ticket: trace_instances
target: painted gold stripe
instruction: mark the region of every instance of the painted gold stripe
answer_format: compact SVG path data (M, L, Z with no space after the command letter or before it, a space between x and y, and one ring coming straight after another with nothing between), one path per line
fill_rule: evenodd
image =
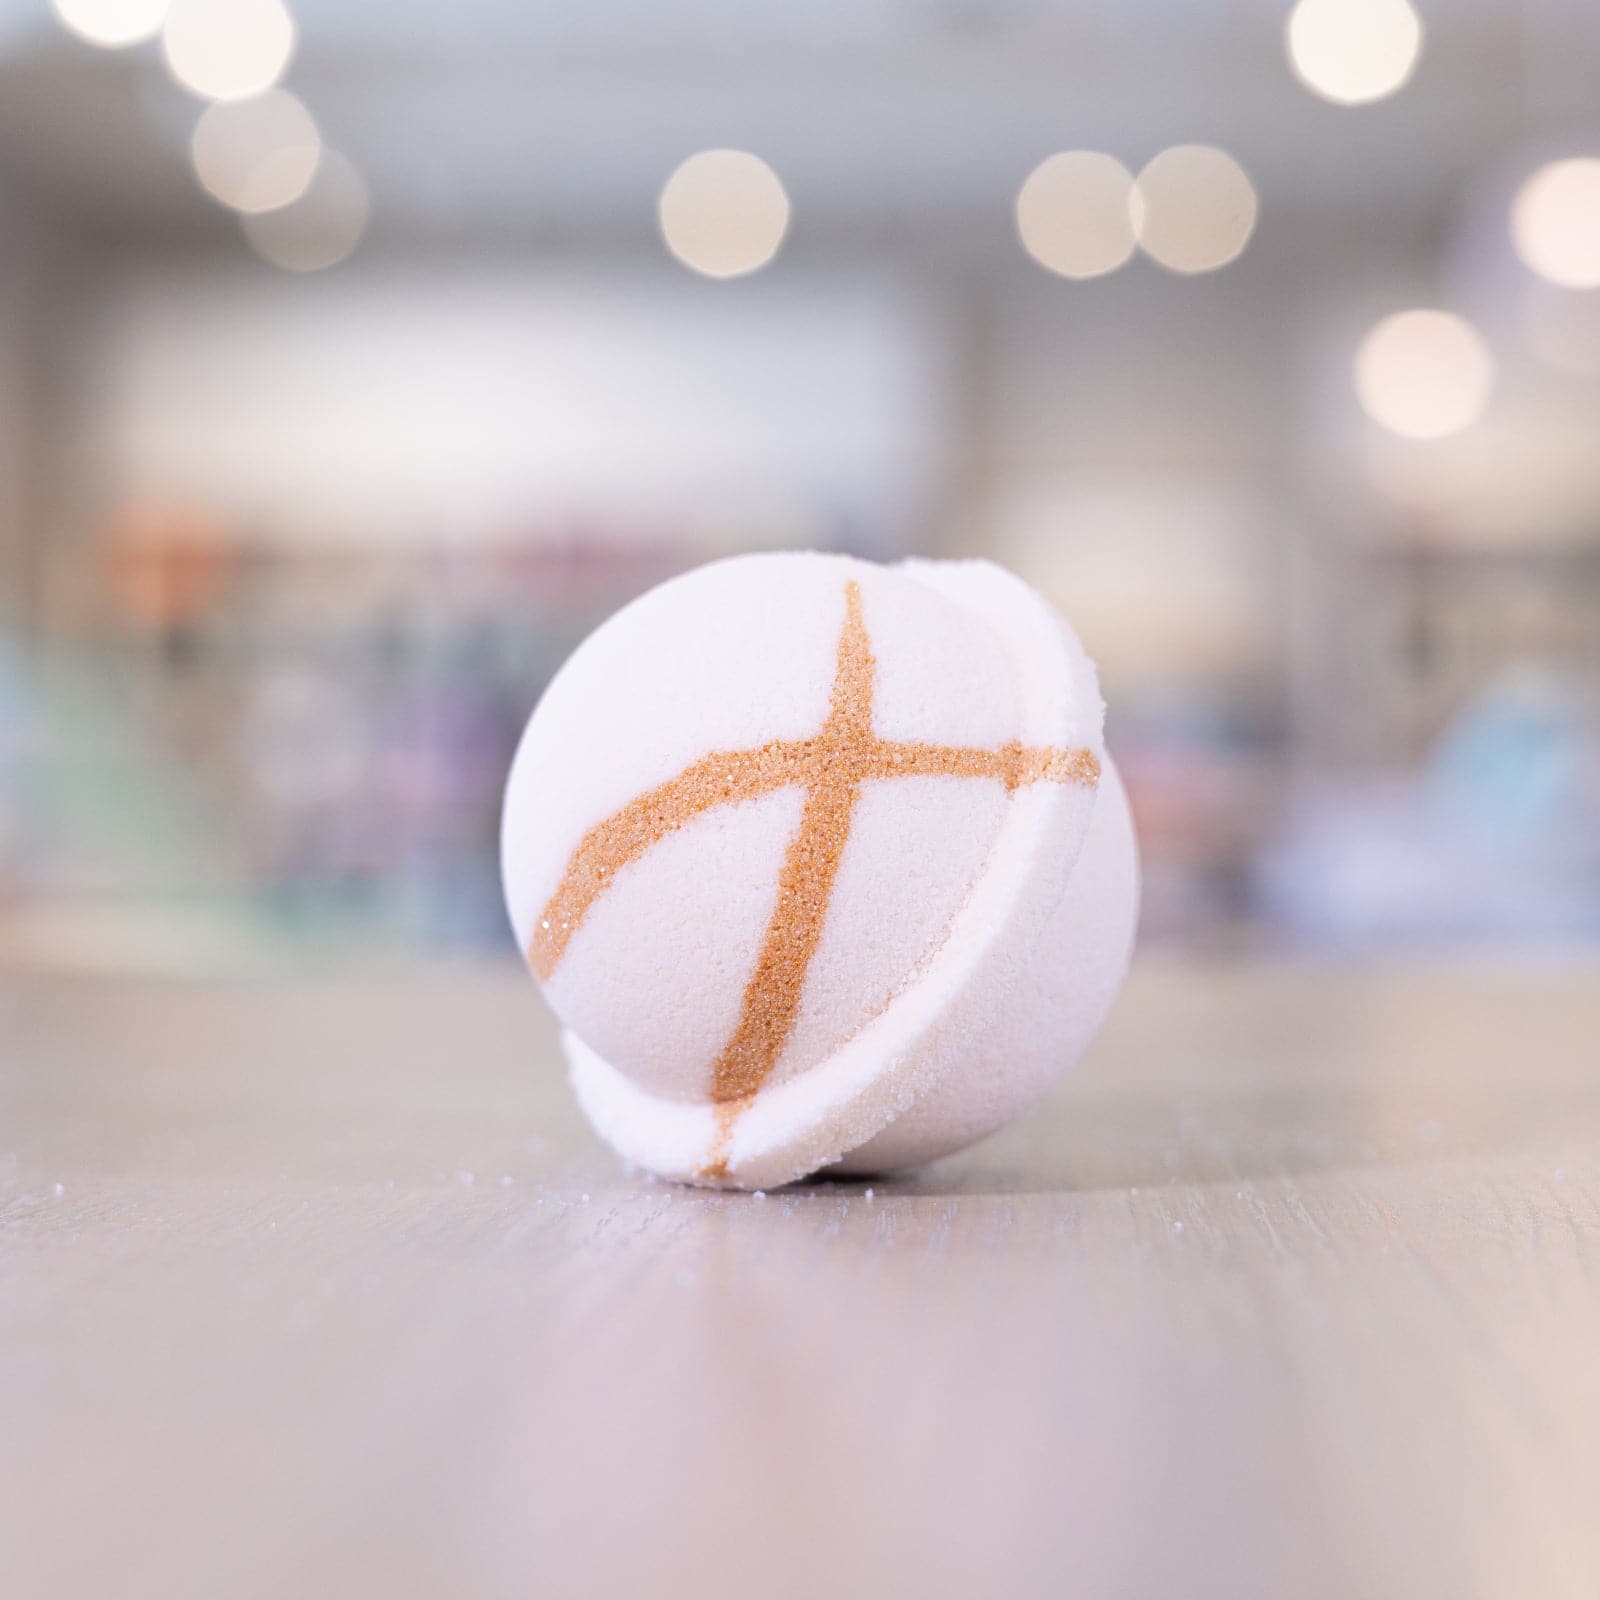
M539 915L528 950L529 961L540 977L548 980L591 907L619 871L669 834L715 806L747 801L806 780L807 752L814 741L777 742L744 752L714 752L656 788L641 795L586 833L571 857L559 885Z
M846 616L840 639L830 712L819 743L838 752L841 759L825 762L809 788L799 827L788 845L779 878L777 899L756 965L745 991L739 1023L713 1068L711 1096L719 1104L752 1096L773 1069L794 1025L806 973L822 935L833 886L848 837L859 786L845 753L869 739L874 663L862 618L859 586L851 581L846 592Z

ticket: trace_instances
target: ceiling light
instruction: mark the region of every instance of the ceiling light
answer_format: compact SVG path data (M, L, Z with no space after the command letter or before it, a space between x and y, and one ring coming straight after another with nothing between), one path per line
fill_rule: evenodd
M1025 249L1042 267L1063 277L1079 280L1103 275L1122 265L1133 252L1135 237L1130 208L1132 177L1119 161L1101 152L1081 150L1054 154L1034 169L1020 188L1015 205L1017 231Z
M1600 159L1586 157L1556 161L1541 168L1525 181L1514 200L1511 218L1512 237L1519 255L1532 270L1551 282L1566 288L1600 288Z
M288 65L295 44L295 25L281 0L172 0L163 29L163 48L169 69L178 82L201 97L216 100L240 99L259 94L276 84Z
M1385 98L1403 87L1413 74L1424 38L1421 21L1408 0L1300 0L1290 15L1285 33L1291 67L1304 85L1323 98L1341 105L1365 104Z
M1483 339L1465 319L1438 309L1412 309L1383 318L1363 339L1354 362L1354 382L1361 404L1372 419L1391 431L1412 439L1433 439L1459 432L1477 420L1485 410L1493 385L1493 362Z
M248 240L264 259L289 271L308 272L332 267L350 256L363 236L370 216L370 201L366 185L353 165L338 153L324 149L310 188L292 203L273 210L242 216L241 224Z
M1140 246L1154 259L1175 272L1193 274L1215 270L1234 260L1245 248L1257 220L1258 200L1250 180L1238 163L1223 150L1203 145L1181 145L1162 151L1141 170L1132 195L1132 217Z
M780 181L770 165L751 153L729 149L701 151L681 164L668 178L659 199L659 220L663 237L674 256L695 271L716 279L746 275L766 265L777 253L787 232L791 205Z
M291 203L307 191L316 170L322 141L310 113L296 97L280 88L247 100L220 102L209 107L197 122L191 141L191 158L200 183L214 198L240 212L263 212Z
M87 42L107 48L121 48L151 39L159 30L168 7L168 0L51 0L52 7L61 23L70 31Z

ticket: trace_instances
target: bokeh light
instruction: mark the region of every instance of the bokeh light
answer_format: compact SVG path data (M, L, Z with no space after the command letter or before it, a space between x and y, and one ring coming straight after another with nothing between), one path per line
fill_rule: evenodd
M756 271L774 258L787 233L791 203L774 170L757 156L740 150L720 149L700 152L682 163L669 177L659 199L659 220L663 238L675 257L696 272L715 278L731 278Z
M1441 438L1465 429L1483 414L1492 391L1494 374L1492 356L1476 330L1461 317L1438 309L1410 309L1385 317L1364 338L1355 357L1354 382L1362 406L1371 418L1394 433L1413 439Z
M1289 61L1301 83L1323 98L1341 105L1365 104L1385 98L1407 84L1415 69L1423 41L1422 23L1408 0L1299 0L1288 20L1286 34Z
M173 0L163 28L163 47L170 72L180 84L202 97L215 100L239 99L257 95L272 87L283 76L295 46L295 22L280 0Z
M1549 163L1529 177L1519 191L1512 206L1511 227L1513 242L1523 261L1535 272L1551 282L1566 288L1600 288L1600 158L1572 158Z
M159 31L168 8L169 0L51 0L52 7L58 19L68 30L89 43L108 48L121 48L150 39Z
M1131 214L1139 244L1154 259L1174 272L1192 274L1215 270L1234 260L1244 249L1254 229L1258 211L1257 195L1246 173L1227 152L1205 145L1183 145L1166 149L1149 162L1138 177L1131 198Z
M1119 161L1101 152L1081 150L1054 154L1034 169L1023 183L1016 200L1016 226L1025 249L1041 266L1065 278L1082 279L1103 275L1123 264L1132 253L1136 241L1130 208L1132 177Z
M191 142L191 156L198 181L216 199L239 212L266 212L297 200L310 185L320 158L321 140L314 121L302 102L285 90L273 90L255 98L213 104L198 120Z
M364 234L370 215L370 201L365 182L354 166L336 151L324 150L309 188L293 203L273 210L242 216L241 223L249 242L266 261L290 271L311 272L337 265L352 254Z

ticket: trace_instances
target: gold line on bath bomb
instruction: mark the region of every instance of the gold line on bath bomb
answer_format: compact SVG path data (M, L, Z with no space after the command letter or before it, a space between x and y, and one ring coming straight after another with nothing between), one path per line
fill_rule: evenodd
M573 1087L590 1123L625 1158L662 1176L730 1187L772 1187L827 1167L868 1173L921 1163L985 1137L1031 1106L1095 1033L1124 976L1137 914L1138 859L1125 796L1102 745L1103 710L1093 669L1070 629L1021 581L989 562L911 562L889 567L828 554L742 556L700 568L650 591L593 632L557 674L528 724L507 785L502 852L507 903L519 944L561 1022Z

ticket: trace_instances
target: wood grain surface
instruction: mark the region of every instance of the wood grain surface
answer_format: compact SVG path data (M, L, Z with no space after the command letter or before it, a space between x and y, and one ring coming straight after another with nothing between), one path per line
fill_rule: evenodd
M1285 1597L1600 1596L1600 978L1593 969L1330 971L1143 965L1090 1057L1039 1112L985 1145L905 1178L810 1184L759 1198L684 1191L623 1172L570 1105L541 1003L521 974L461 972L324 985L0 979L0 1590L9 1598L884 1594Z

